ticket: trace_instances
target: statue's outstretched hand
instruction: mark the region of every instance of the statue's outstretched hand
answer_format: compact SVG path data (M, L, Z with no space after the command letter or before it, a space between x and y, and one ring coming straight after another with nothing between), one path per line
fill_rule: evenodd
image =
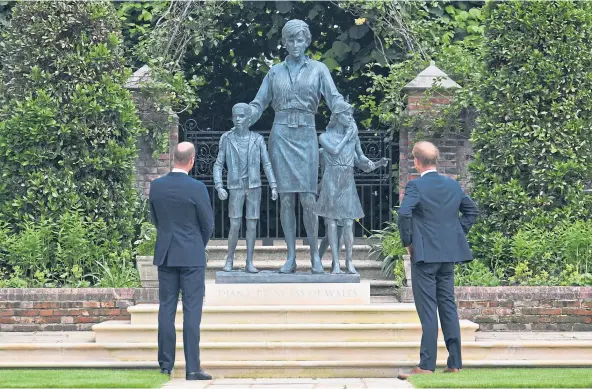
M220 187L217 191L219 199L222 200L226 200L228 197L228 193L225 189L221 188Z
M378 167L387 167L389 164L391 159L384 157L379 160L379 161L375 163L377 166Z
M278 196L277 188L272 188L271 193L271 197L273 201L277 200Z

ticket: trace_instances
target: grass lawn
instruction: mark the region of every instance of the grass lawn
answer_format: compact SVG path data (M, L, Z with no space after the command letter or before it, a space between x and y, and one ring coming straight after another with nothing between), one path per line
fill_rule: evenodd
M168 376L160 374L158 370L119 370L85 369L0 369L0 388L159 388L169 380Z
M438 373L429 375L420 375L412 376L409 380L418 388L592 388L592 369L588 368L499 368L497 369L468 369L459 373L449 374Z

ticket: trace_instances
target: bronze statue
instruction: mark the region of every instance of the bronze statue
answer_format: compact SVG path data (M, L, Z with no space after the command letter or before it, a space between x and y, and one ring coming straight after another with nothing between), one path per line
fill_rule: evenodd
M363 155L360 145L357 130L353 117L353 107L343 101L335 106L326 132L319 136L319 141L323 149L323 163L324 169L319 197L314 210L315 214L323 217L327 226L327 239L332 251L332 268L331 273L336 274L341 273L339 261L341 226L343 231L346 254L346 271L351 274L357 274L352 258L353 244L353 221L365 217L356 189L354 177L354 164L362 165L365 171L369 171L381 166L386 166L389 160L383 159L374 164Z
M279 179L277 183L281 204L280 217L288 252L287 259L279 272L292 274L296 269L296 221L295 210L297 193L303 208L303 218L310 248L312 273L324 273L317 246L318 218L314 211L317 188L319 162L318 145L315 124L315 117L322 95L331 111L339 103L344 101L342 96L337 90L327 67L322 63L305 56L305 52L311 41L311 35L307 24L300 20L289 20L282 29L282 42L288 53L286 60L273 66L265 77L255 98L250 104L252 118L251 123L255 123L270 103L276 113L269 140L269 148L272 167Z
M230 193L229 206L229 214L231 225L228 240L228 252L224 271L232 271L234 259L243 212L243 208L246 203L246 211L247 229L246 234L247 254L245 271L251 273L259 272L253 264L253 255L255 243L257 222L260 216L261 190L261 178L260 169L262 165L272 191L272 200L277 200L277 187L271 164L263 136L250 131L250 106L245 103L240 103L233 106L232 113L234 126L232 130L223 134L220 140L218 155L214 167L214 177L215 187L221 200L225 200L229 197L227 191L223 188L222 177L222 170L225 163L227 167L227 188Z

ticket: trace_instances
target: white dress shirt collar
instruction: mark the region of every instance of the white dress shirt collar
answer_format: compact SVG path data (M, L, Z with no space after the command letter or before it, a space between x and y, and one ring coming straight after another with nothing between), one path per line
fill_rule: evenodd
M188 174L188 172L182 169L178 168L173 168L171 171L171 172L176 173L181 173Z
M427 170L421 173L421 177L422 177L427 174L429 173L436 172L437 174L437 170L435 169L430 169L428 170Z

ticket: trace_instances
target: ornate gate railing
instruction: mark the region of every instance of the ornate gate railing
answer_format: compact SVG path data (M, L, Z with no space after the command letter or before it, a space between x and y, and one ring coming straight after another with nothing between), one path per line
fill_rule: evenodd
M185 135L183 140L192 142L196 149L195 165L190 174L195 178L205 183L209 191L213 206L215 217L215 226L214 239L224 239L228 237L229 228L228 211L228 200L222 202L218 197L214 187L213 174L213 167L218 151L220 137L224 131L201 130L193 119L189 119L182 127L180 133ZM367 174L356 168L355 177L357 190L366 216L355 224L354 233L356 237L368 236L370 230L384 229L384 223L391 221L394 192L392 188L392 171L390 167L380 168ZM280 221L280 206L279 199L275 202L271 200L271 194L265 176L262 171L262 182L263 186L261 204L261 212L257 234L258 238L266 240L283 239L283 234ZM375 132L365 131L359 133L362 148L366 156L372 160L377 160L383 157L392 159L392 144L388 141L386 132ZM302 222L301 207L297 206L297 235L300 239L307 235ZM325 236L325 225L320 217L319 236ZM264 136L267 143L270 131L261 131L253 130ZM244 237L245 225L244 219L240 237ZM223 175L224 183L227 177L224 170Z

